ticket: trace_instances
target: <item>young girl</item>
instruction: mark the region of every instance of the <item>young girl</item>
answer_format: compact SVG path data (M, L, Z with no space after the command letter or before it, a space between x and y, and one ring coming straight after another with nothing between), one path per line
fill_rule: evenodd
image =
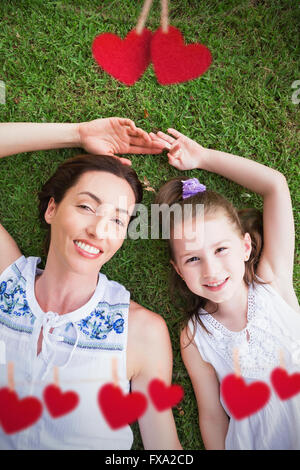
M0 342L6 346L6 364L0 364L0 448L29 450L130 449L133 441L133 434L126 420L119 429L112 429L99 409L98 396L101 386L113 381L118 383L123 393L138 392L148 395L148 384L155 377L170 385L172 375L172 349L167 328L163 318L131 301L129 292L120 284L110 280L99 270L122 246L135 204L142 200L142 186L126 158L120 162L117 153L158 153L162 150L129 119L109 118L78 124L62 123L0 123L0 157L27 151L65 147L81 147L98 155L80 155L61 164L39 193L39 215L49 231L46 266L43 270L38 267L41 258L31 256L25 257L14 240L0 223ZM148 398L146 411L138 418L144 449L181 449L171 408L159 413ZM8 396L6 391L7 386L14 388L19 400L32 395L44 405L41 416L26 429L10 428L13 413L6 414ZM59 367L59 385L61 390L76 392L80 403L69 413L53 418L45 405L44 391L54 380L54 366ZM7 371L8 363L14 363L14 376L9 380ZM119 406L115 397L113 406ZM121 412L128 406L123 404Z
M283 366L289 375L300 370L300 322L299 307L293 286L294 238L293 214L288 186L283 175L277 171L250 160L218 151L206 149L174 129L168 129L169 135L162 133L150 134L153 140L164 140L168 149L169 163L179 170L201 169L219 174L263 196L263 220L257 210L236 211L226 199L202 185L196 179L176 178L168 182L160 189L156 203L192 205L192 216L179 222L171 218L170 255L173 268L173 292L182 294L186 304L187 320L181 335L181 345L182 357L192 382L198 405L200 430L206 449L300 449L300 392L287 400L281 400L272 387L270 376L275 367ZM220 384L227 375L236 373L237 364L244 382L248 385L256 381L264 381L271 389L270 399L264 407L242 419L235 419L231 414L220 392ZM197 204L204 204L202 235L190 238L195 232L195 212ZM178 225L183 223L182 238L175 238L174 234ZM234 351L238 352L238 363L234 358Z

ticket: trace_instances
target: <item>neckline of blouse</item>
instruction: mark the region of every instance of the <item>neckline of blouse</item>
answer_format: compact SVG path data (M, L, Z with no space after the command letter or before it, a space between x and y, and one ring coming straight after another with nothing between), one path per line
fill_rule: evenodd
M99 273L97 286L92 296L86 304L71 312L61 315L57 312L53 312L60 316L61 323L65 323L77 321L84 318L92 312L103 297L107 278L103 273ZM44 312L41 308L35 296L35 279L37 274L42 274L43 270L37 267L41 260L39 257L28 257L28 264L26 268L25 277L27 281L26 284L26 297L31 310L34 315L40 318L44 318L49 312Z

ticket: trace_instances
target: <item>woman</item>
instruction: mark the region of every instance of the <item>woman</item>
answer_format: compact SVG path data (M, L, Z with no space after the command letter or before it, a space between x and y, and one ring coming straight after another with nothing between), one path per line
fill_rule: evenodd
M40 214L50 229L50 241L45 270L37 268L39 258L24 258L15 241L0 224L0 283L2 296L0 302L0 339L6 343L6 360L14 363L14 377L15 389L20 399L32 394L44 403L42 415L34 424L16 433L0 432L0 449L131 449L132 433L128 425L115 430L110 427L99 410L99 389L107 382L117 381L124 394L128 393L131 382L131 392L141 392L148 397L147 411L138 419L144 449L181 449L171 409L158 413L148 395L148 385L154 377L170 385L172 374L172 352L168 331L164 320L158 315L133 302L124 287L108 279L99 271L121 246L136 202L140 202L141 186L127 159L118 160L117 153L160 153L163 145L153 143L147 133L140 129L129 119L111 118L76 124L55 124L9 123L0 124L0 157L28 151L66 147L80 147L99 156L80 156L63 164L44 186L40 194ZM60 387L63 391L71 390L79 395L79 405L69 413L56 419L52 417L44 393L46 386L53 381L53 366L59 367ZM5 369L2 365L0 387L7 387ZM3 414L2 426L5 430Z

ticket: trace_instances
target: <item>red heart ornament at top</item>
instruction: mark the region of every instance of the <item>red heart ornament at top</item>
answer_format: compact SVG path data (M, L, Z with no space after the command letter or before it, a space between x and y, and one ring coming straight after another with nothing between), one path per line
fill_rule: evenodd
M285 400L290 398L300 392L300 373L295 373L289 376L285 369L278 367L273 370L271 376L271 381L273 386L281 400Z
M121 82L127 85L133 85L139 79L146 69L150 62L150 45L152 32L144 28L141 34L138 35L135 30L130 31L124 40L120 39L117 35L110 33L99 34L94 40L92 46L92 53L97 63L108 73Z
M209 67L212 61L212 56L210 50L205 46L198 43L186 45L185 46L181 32L173 26L168 26L168 32L164 33L161 28L156 31L152 39L151 46L151 57L158 82L162 85L168 85L183 82L194 79L203 74Z
M140 392L132 392L127 395L123 395L121 388L113 384L106 384L101 387L98 393L98 404L107 422L113 430L118 429L132 423L144 414L147 407L147 401L145 396Z
M162 411L174 406L182 399L184 395L184 391L181 386L177 385L166 386L161 380L157 379L153 379L148 386L148 390L154 405L158 411Z
M270 397L270 389L267 384L260 382L254 382L249 385L246 384L242 377L239 377L233 374L229 374L222 380L221 387L221 393L226 404L233 417L239 420L247 417L255 413L266 405Z
M79 397L76 393L72 391L62 392L57 385L52 384L46 387L43 392L43 397L50 415L54 418L57 418L69 413L74 410L77 406L79 402Z
M41 402L36 397L26 397L22 399L19 399L17 393L7 388L0 388L0 423L3 429L6 434L12 434L23 430L34 424L41 416L43 407Z

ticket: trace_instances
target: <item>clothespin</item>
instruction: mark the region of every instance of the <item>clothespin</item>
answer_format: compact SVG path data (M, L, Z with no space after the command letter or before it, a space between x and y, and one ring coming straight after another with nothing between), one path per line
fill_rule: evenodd
M286 370L286 367L284 357L284 352L281 348L279 351L279 364L282 369Z
M15 387L14 376L14 363L12 362L8 362L7 365L7 373L8 383L8 387L10 391L14 391Z
M53 367L53 371L54 385L58 387L59 387L59 368L56 366Z
M113 357L112 360L112 375L114 386L117 387L119 386L118 371L118 362L117 357Z
M233 356L234 370L236 377L241 377L241 373L239 361L239 353L238 348L234 348L233 351Z

